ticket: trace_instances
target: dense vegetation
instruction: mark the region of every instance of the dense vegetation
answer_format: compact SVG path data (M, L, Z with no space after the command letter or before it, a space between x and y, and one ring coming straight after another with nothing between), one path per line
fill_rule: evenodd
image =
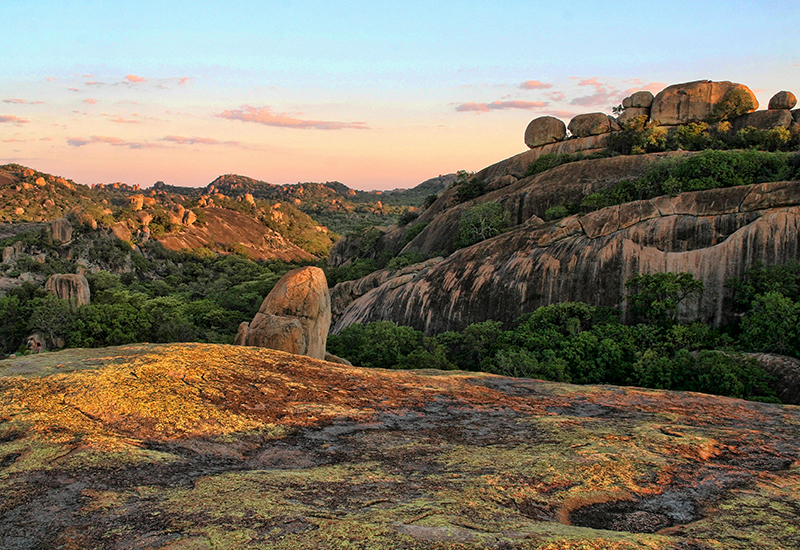
M459 332L446 332L429 338L412 328L381 322L351 326L329 337L329 351L364 367L461 369L585 384L609 383L675 390L689 390L763 400L775 400L774 392L769 388L767 374L741 351L775 352L800 357L800 263L772 267L756 266L741 280L729 281L743 317L740 323L717 330L699 322L679 323L677 314L679 302L702 291L702 284L689 275L666 273L638 276L629 282L634 323L622 324L618 311L579 303L564 303L543 307L519 318L509 328L494 320L473 324Z
M40 286L29 282L8 290L0 299L0 345L4 354L20 351L28 334L41 333L48 344L61 343L69 347L96 347L146 341L151 342L193 341L232 343L239 322L251 320L264 298L284 273L296 266L281 262L257 263L235 254L219 255L204 249L183 253L166 250L160 244L151 242L141 247L142 253L132 250L129 245L112 237L88 234L73 247L74 258L59 258L58 248L47 240L46 233L34 233L15 237L35 244L42 250L51 247L41 263L25 255L12 265L3 264L6 276L18 275L21 270L43 279L53 273L76 272L76 256L95 265L102 264L106 269L87 274L92 296L91 304L77 307L44 291Z

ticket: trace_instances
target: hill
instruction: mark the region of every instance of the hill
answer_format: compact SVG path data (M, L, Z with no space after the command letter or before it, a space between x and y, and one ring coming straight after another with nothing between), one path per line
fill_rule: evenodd
M0 361L0 545L4 548L257 548L484 549L649 549L795 548L800 542L795 526L800 500L800 408L701 395L614 387L576 386L461 372L409 372L351 368L264 349L193 344L63 351Z

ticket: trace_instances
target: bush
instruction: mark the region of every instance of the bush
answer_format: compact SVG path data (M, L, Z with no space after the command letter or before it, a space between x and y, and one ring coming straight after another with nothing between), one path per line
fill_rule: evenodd
M476 179L473 172L459 171L455 180L452 186L457 186L456 193L456 200L461 203L477 198L485 193L485 183Z
M417 236L427 227L428 223L418 223L409 228L406 232L402 244L403 247L412 241Z
M385 321L363 325L357 323L342 330L338 335L330 335L327 342L327 348L332 354L347 358L355 365L368 368L405 368L407 356L422 346L424 338L422 333L409 327L399 326L391 322Z
M631 313L634 319L643 320L649 323L660 326L670 326L677 322L679 304L691 296L696 296L702 294L704 287L702 281L696 280L690 273L667 273L641 274L637 275L627 280L626 287L632 291L628 298Z
M459 231L454 243L455 248L461 248L472 245L505 232L510 224L510 213L503 208L496 200L473 207L464 211L459 222Z

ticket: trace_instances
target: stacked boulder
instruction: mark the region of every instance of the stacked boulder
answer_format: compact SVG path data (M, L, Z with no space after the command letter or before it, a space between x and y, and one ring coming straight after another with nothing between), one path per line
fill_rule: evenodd
M654 99L653 93L647 91L639 91L623 99L622 104L623 110L618 119L619 124L624 124L632 119L643 115L650 118L651 110Z

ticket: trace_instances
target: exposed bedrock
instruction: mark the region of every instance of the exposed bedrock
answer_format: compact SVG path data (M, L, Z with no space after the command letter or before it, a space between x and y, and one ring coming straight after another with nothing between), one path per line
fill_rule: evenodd
M385 320L411 326L430 334L460 329L470 324L490 319L508 322L525 313L555 302L581 301L596 305L624 308L625 282L637 273L689 272L706 284L703 296L680 312L685 317L697 316L716 325L731 320L731 295L724 285L729 278L743 275L755 262L774 264L800 259L800 181L770 183L681 194L606 208L581 217L575 216L537 226L521 225L506 233L464 249L402 281L390 279L353 301L335 322L333 334L351 324Z

